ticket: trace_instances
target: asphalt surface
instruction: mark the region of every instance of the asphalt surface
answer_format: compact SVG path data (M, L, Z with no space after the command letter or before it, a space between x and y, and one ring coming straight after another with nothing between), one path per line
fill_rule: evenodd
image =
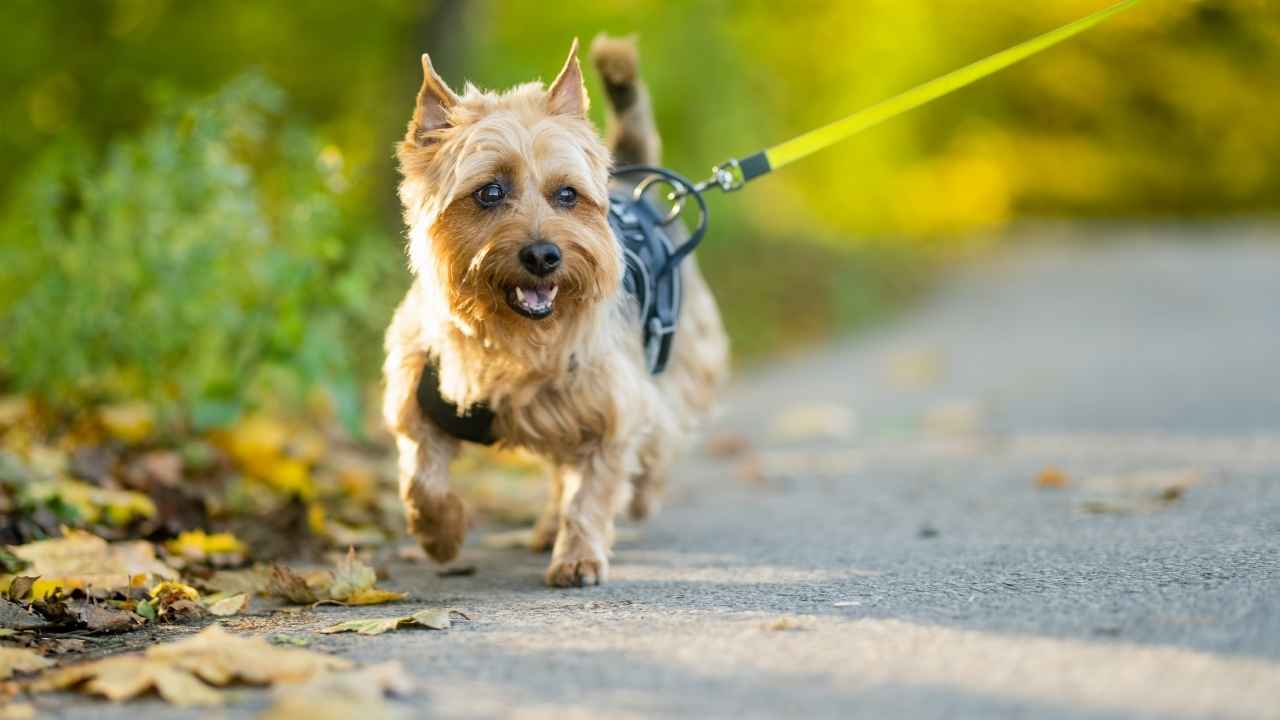
M404 701L408 717L1036 717L1280 717L1280 236L1273 227L1176 230L1070 232L1055 242L1020 247L966 269L924 306L858 339L739 377L716 429L715 453L701 450L680 467L664 512L618 546L608 586L570 591L542 587L543 555L483 547L477 533L461 560L478 568L474 576L440 578L427 565L395 565L390 586L412 591L413 604L458 607L472 618L445 632L405 631L378 637L315 636L314 646L363 662L397 659L418 679L419 691ZM207 717L203 710L175 713L155 700L115 707L77 701L50 710L66 717ZM293 615L261 630L305 632L347 617L391 615L384 607ZM218 716L249 717L269 703L265 693L251 692Z

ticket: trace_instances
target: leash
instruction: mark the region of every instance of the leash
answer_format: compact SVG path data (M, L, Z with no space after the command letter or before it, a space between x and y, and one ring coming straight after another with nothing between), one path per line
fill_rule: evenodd
M732 158L714 167L711 177L694 185L694 190L701 192L713 187L728 192L739 190L748 182L833 145L858 133L980 80L1091 28L1137 4L1141 0L1123 0L1116 4L934 79L844 118L740 159ZM677 203L672 213L678 215L684 196L676 192L667 198Z

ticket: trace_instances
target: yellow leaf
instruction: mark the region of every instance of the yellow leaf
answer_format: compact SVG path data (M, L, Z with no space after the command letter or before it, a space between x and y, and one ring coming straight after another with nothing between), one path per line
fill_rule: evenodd
M407 597L407 593L370 588L353 592L339 601L343 604L352 606L381 604L401 600Z
M0 647L0 680L7 680L16 672L31 672L51 667L54 663L31 650L23 648Z
M244 555L247 551L247 547L231 533L218 533L208 534L203 530L195 530L181 533L178 537L167 542L166 547L169 552L190 560L204 560L217 555Z
M152 598L159 598L162 596L167 596L172 599L186 599L194 602L199 600L199 595L198 591L188 585L174 581L165 581L154 586L149 593Z
M155 419L154 411L149 404L141 402L128 402L101 407L98 411L98 416L103 426L110 435L127 443L137 443L149 437L154 429Z
M36 717L35 707L28 703L12 703L5 706L0 706L0 720L34 720Z
M278 458L265 466L263 470L255 475L259 479L264 481L274 489L282 493L294 495L304 499L310 499L314 494L314 489L307 464L300 460L292 458Z
M48 673L32 683L31 688L38 692L79 687L89 693L101 695L115 701L127 700L154 689L166 700L177 705L211 705L220 703L222 698L211 686L222 687L237 681L257 685L278 683L301 682L319 674L351 667L348 661L305 650L278 648L261 639L233 636L215 625L192 637L172 643L153 646L141 654L119 656L81 664Z

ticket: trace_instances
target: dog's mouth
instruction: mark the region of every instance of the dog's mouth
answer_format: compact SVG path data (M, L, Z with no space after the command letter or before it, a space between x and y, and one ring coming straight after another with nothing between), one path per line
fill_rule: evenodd
M507 295L508 304L519 314L534 320L544 319L552 314L554 307L554 301L558 292L558 285L551 283L516 286L508 290Z

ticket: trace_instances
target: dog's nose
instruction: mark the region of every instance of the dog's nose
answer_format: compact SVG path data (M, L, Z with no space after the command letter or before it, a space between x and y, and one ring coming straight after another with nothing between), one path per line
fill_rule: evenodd
M546 276L558 268L561 262L561 253L558 246L550 242L538 242L526 246L519 251L519 258L523 266L531 273L540 277Z

